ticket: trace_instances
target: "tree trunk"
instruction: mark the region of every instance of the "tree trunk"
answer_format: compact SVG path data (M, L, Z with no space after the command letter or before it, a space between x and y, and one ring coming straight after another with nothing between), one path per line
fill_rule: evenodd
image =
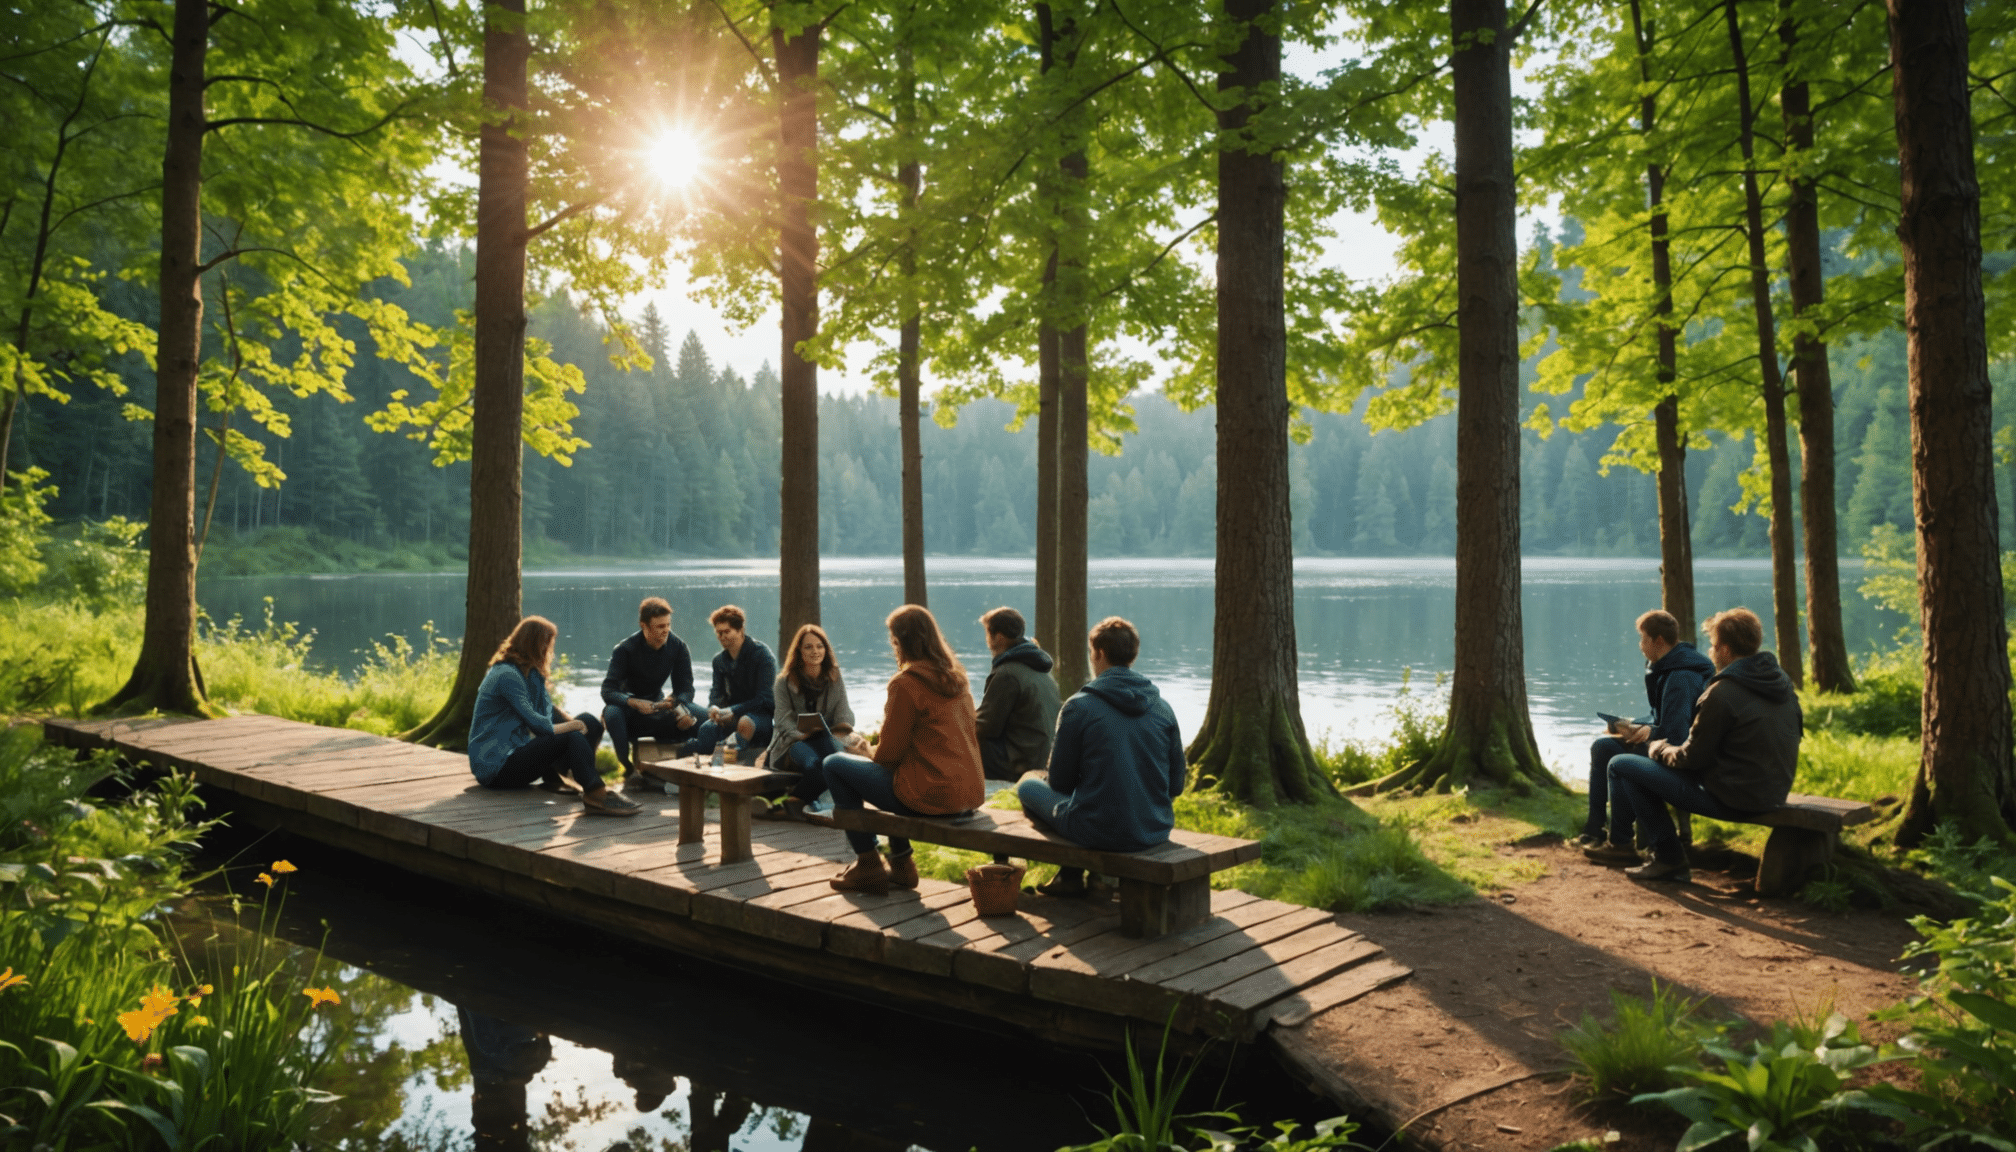
M1686 436L1679 423L1679 398L1676 392L1678 327L1673 324L1672 276L1668 222L1663 199L1665 172L1662 165L1654 161L1646 166L1653 281L1657 298L1657 377L1663 397L1653 412L1660 465L1657 480L1661 558L1662 608L1679 621L1684 639L1698 627L1692 567L1691 526L1685 475ZM1656 101L1651 82L1652 36L1637 0L1631 0L1631 14L1641 80L1647 88L1640 101L1641 131L1649 141L1656 127Z
M1765 411L1765 434L1771 502L1769 529L1773 575L1773 610L1778 660L1796 686L1803 683L1797 584L1796 546L1793 536L1793 505L1783 377L1777 357L1761 196L1757 179L1754 149L1754 107L1750 92L1746 52L1734 0L1723 0L1739 101L1739 142L1744 164L1743 178L1749 265Z
M162 235L157 370L149 531L150 543L142 647L129 680L100 710L210 714L193 651L196 618L194 531L197 391L203 307L201 291L201 171L206 117L204 101L209 12L206 0L175 0L166 141L163 164Z
M1037 504L1035 517L1036 553L1034 632L1038 646L1054 654L1058 649L1057 612L1057 557L1059 378L1058 334L1053 324L1047 318L1039 322L1038 339L1039 403L1037 427ZM1054 249L1043 273L1046 298L1054 283L1056 262Z
M1904 263L1918 570L1925 653L1921 764L1895 840L1900 848L1917 846L1939 823L1952 822L1966 838L2007 839L2016 823L2016 778L2011 761L2010 676L1997 536L1998 510L1993 471L1991 389L1987 369L1979 205L1968 84L1968 37L1963 0L1889 0L1891 61L1902 192L1899 232Z
M1067 698L1091 679L1087 642L1088 618L1089 408L1089 356L1087 328L1083 324L1057 333L1059 367L1058 410L1055 610L1056 628L1053 675L1061 696Z
M1516 205L1508 35L1504 0L1452 0L1459 360L1455 657L1448 723L1437 753L1379 782L1377 788L1452 790L1470 785L1503 786L1523 794L1537 787L1562 787L1543 765L1533 736L1524 677L1521 596L1519 379Z
M921 317L914 287L917 265L914 229L908 236L901 260L906 285L898 348L899 423L901 467L902 541L906 603L927 606L921 450L920 369ZM915 149L915 81L911 50L907 42L898 48L903 69L903 91L898 102L898 129L907 149ZM921 166L913 153L906 152L898 171L904 215L914 214L921 194Z
M780 94L780 149L777 171L780 198L779 249L781 324L781 451L778 651L782 651L801 624L820 623L820 589L817 364L800 353L800 346L816 337L818 324L817 235L811 212L817 201L817 87L822 28L811 24L788 39L781 28L771 30Z
M503 115L481 126L476 231L469 548L463 644L454 688L436 715L402 738L449 749L466 748L476 694L493 654L521 618L523 398L526 315L525 292L527 237L528 150L512 112L528 105L529 39L524 29L525 0L487 0L484 45L484 103Z
M1240 93L1239 102L1219 113L1216 292L1218 342L1215 368L1217 481L1212 688L1204 718L1187 752L1199 779L1246 803L1309 802L1333 792L1309 745L1300 712L1294 598L1284 276L1286 192L1283 161L1266 145L1243 137L1262 100L1261 86L1278 83L1282 69L1281 38L1266 27L1277 0L1229 0L1224 16L1241 35L1218 77L1218 89Z
M1847 651L1841 605L1835 494L1834 410L1827 344L1805 326L1824 304L1824 283L1816 190L1812 180L1788 174L1789 201L1785 219L1789 282L1794 321L1794 367L1800 416L1801 470L1800 504L1806 557L1807 629L1811 652L1813 686L1824 692L1852 692L1855 686ZM1808 84L1802 80L1781 87L1781 105L1790 153L1810 153L1815 143ZM1780 39L1790 48L1796 36L1796 25L1789 19L1780 25Z

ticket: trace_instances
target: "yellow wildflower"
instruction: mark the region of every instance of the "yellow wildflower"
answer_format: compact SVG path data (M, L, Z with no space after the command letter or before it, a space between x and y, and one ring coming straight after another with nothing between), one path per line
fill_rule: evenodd
M208 1026L211 1022L207 1017L199 1015L191 1017L191 1025L199 1027Z
M205 983L200 985L197 991L198 995L209 995L214 992L214 988L211 984Z
M256 878L257 882L265 885L270 888L274 883L274 878L269 874L262 872Z
M136 1009L119 1015L118 1021L130 1039L136 1043L144 1043L151 1037L153 1030L159 1025L159 1020L143 1010Z
M24 976L16 975L10 966L0 973L0 992L4 992L9 988L16 986L25 986L29 983Z
M270 870L277 875L282 875L294 872L298 870L296 866L292 865L289 861L283 859L273 863Z
M317 989L312 988L305 990L303 994L309 997L311 1002L311 1009L317 1009L325 1005L337 1005L341 1003L341 998L333 986Z
M157 984L142 998L141 1009L152 1012L159 1020L177 1014L176 1004L181 1000L165 986Z

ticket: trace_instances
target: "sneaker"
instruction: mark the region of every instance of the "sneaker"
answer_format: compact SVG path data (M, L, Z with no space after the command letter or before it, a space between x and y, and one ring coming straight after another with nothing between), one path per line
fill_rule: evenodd
M626 792L656 793L662 795L663 785L656 779L635 770L625 774L622 783L622 790Z
M1090 894L1090 889L1083 874L1068 877L1059 876L1043 884L1034 886L1031 890L1038 894L1055 898L1068 899L1086 899Z
M881 856L878 852L862 856L839 876L829 881L830 886L837 891L854 891L885 895L890 885L890 873Z
M1625 875L1635 880L1646 881L1667 881L1681 883L1691 882L1691 869L1686 862L1668 862L1655 859L1642 865L1625 869Z
M1583 854L1590 862L1607 866L1631 866L1641 864L1644 860L1639 852L1630 847L1613 843L1605 843L1595 847L1587 847L1583 849Z
M909 889L917 889L919 882L919 875L914 858L914 854L906 854L899 857L888 858L887 866L890 884L895 887Z
M1607 842L1604 834L1584 832L1570 842L1574 846L1583 849L1597 848L1602 846Z
M534 786L542 791L561 796L570 796L579 795L579 788L565 781L555 778L539 780Z
M605 789L599 797L584 797L584 812L589 815L620 816L626 817L637 815L642 809L641 805L625 797L616 791Z

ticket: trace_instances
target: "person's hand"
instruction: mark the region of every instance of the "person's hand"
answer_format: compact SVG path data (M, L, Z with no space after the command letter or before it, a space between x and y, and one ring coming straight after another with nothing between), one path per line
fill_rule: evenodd
M709 712L709 718L718 724L725 724L734 717L731 710L726 708L710 707Z
M581 720L575 719L555 725L553 730L555 734L564 734L576 732L582 732L586 731L586 725Z
M633 710L643 714L648 714L655 710L655 704L640 697L630 697L628 703Z
M697 721L691 714L683 714L678 717L677 723L677 727L683 730L689 730L696 726Z
M1632 744L1647 744L1653 735L1649 725L1627 725L1620 731L1620 737L1624 742Z
M867 755L871 749L867 739L857 732L852 732L847 735L844 750L857 755Z

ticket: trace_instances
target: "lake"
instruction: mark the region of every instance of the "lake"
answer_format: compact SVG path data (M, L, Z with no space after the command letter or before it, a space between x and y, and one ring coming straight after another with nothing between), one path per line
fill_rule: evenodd
M1447 558L1310 558L1295 563L1302 712L1311 737L1377 740L1391 729L1390 712L1411 672L1411 692L1430 694L1453 661L1454 561ZM1529 558L1523 563L1526 667L1534 728L1544 757L1566 780L1584 779L1596 711L1643 714L1642 670L1632 621L1660 601L1656 559ZM567 668L562 704L572 712L598 707L597 689L611 646L635 629L635 605L646 595L662 595L674 608L674 630L692 646L703 701L714 644L705 616L724 602L744 608L750 634L773 643L776 631L776 561L700 559L666 564L528 571L524 578L524 610L554 619ZM202 606L215 619L259 620L265 597L273 597L276 615L314 630L316 659L348 671L375 640L391 633L416 638L430 622L455 635L463 618L463 575L453 574L261 577L207 581L198 588ZM1089 619L1118 614L1134 622L1144 637L1137 669L1157 682L1188 733L1195 731L1208 698L1213 616L1213 561L1187 558L1094 560L1089 575ZM881 620L902 602L902 563L896 558L822 559L823 616L863 725L879 723L882 682L894 670ZM932 607L979 689L988 663L980 614L1003 603L1029 613L1033 594L1033 560L933 557L927 566ZM1757 611L1771 636L1769 561L1764 560L1705 560L1696 562L1696 600L1703 614L1739 604ZM1857 596L1862 562L1842 560L1848 646L1856 654L1886 646L1907 620Z

